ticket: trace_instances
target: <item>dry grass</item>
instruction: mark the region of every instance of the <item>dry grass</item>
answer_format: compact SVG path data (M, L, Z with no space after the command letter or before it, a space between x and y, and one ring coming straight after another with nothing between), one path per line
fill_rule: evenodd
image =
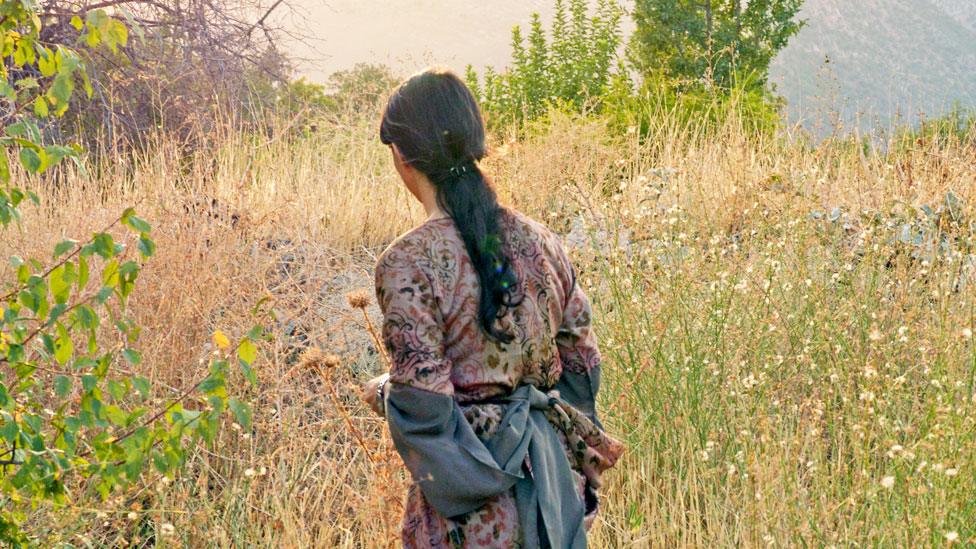
M836 143L809 148L785 139L765 140L744 135L734 120L718 132L676 124L664 114L647 142L609 136L600 122L556 116L526 140L497 143L488 168L506 201L567 235L595 307L606 367L601 402L605 423L630 449L608 478L601 519L590 536L593 547L926 545L943 543L951 530L964 542L976 541L974 371L974 300L975 269L964 266L974 252L976 153L971 146L921 144L891 155ZM369 120L331 127L307 138L212 135L213 150L185 160L163 140L145 159L118 160L85 183L73 176L59 188L38 188L46 208L25 210L24 231L0 243L0 252L44 256L64 236L80 238L133 204L153 224L158 250L139 282L132 309L142 326L142 367L163 393L195 380L214 328L236 335L250 328L249 307L268 294L279 319L260 364L253 431L227 429L216 446L197 451L177 482L156 481L105 505L81 499L51 529L74 544L114 545L163 543L170 546L383 547L396 545L401 496L407 481L382 425L358 399L358 383L383 368L360 314L345 301L348 291L372 287L371 266L384 245L423 216L400 184ZM919 216L916 206L939 203L951 189L959 198L965 221L940 227L950 237L951 255L910 258L923 248L891 241L902 223ZM338 368L306 352L308 346L339 357ZM956 288L967 271L970 285Z

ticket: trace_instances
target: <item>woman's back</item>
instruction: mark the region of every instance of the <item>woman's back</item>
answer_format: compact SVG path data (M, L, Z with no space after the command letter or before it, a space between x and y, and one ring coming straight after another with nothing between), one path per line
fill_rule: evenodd
M391 352L408 354L393 362L404 367L404 372L393 372L393 377L419 388L455 396L459 402L475 401L509 393L520 384L531 384L545 389L556 385L564 367L580 372L599 361L595 339L589 329L589 305L575 284L573 270L557 236L541 224L517 212L506 209L499 219L518 281L514 298L517 305L507 309L498 324L515 338L508 344L488 338L478 323L479 281L458 231L450 217L431 220L398 238L381 256L377 264L377 295L385 315L384 338L402 343L391 346Z
M402 541L406 549L459 547L551 547L580 549L586 547L586 527L596 514L601 473L615 463L624 448L600 428L595 403L600 377L599 355L590 325L590 307L557 236L540 224L499 204L490 180L477 164L486 154L484 124L474 95L456 74L436 69L418 73L399 86L390 97L380 125L380 140L391 147L394 165L408 191L421 202L431 219L397 239L379 258L376 268L377 298L384 317L382 332L391 372L368 382L366 397L386 419L394 443L413 479L404 506Z

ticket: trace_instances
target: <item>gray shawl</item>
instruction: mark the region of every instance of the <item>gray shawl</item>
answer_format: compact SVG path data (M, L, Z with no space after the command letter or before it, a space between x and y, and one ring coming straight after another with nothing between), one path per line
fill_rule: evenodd
M588 375L564 372L558 388L562 397L551 396L530 385L521 385L504 400L508 403L496 434L485 444L477 437L454 398L392 382L386 388L386 415L395 446L429 503L441 515L450 518L477 510L491 498L513 487L520 524L526 548L545 547L579 549L586 548L586 533L583 525L584 505L574 485L570 465L557 433L543 411L558 404L571 405L595 419L593 401L599 381L599 368ZM527 455L532 465L533 478L523 466Z

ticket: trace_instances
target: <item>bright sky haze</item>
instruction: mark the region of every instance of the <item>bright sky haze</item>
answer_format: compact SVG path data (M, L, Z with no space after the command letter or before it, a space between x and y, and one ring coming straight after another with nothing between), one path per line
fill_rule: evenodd
M553 0L299 0L294 12L285 14L280 18L285 26L306 37L305 43L295 45L294 55L302 58L299 71L314 81L323 82L335 71L348 68L358 62L384 63L403 75L432 64L446 65L460 72L469 63L480 69L489 64L499 68L509 64L512 26L519 25L527 32L532 13L539 12L547 29L551 19ZM625 30L633 26L628 15L622 21Z

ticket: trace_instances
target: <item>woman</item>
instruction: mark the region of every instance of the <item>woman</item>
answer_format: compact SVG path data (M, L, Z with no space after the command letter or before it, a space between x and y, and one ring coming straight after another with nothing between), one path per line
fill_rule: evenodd
M393 93L384 112L379 136L392 149L394 165L408 190L423 204L429 219L391 243L376 264L376 294L384 317L382 334L392 365L390 373L368 382L364 396L378 413L385 415L396 447L415 481L408 491L401 538L406 548L449 547L586 547L586 529L595 515L601 473L615 463L622 451L622 444L606 435L597 419L594 401L599 385L600 359L590 322L590 307L557 236L540 224L515 211L499 205L494 190L476 163L486 154L484 125L473 94L454 73L434 68L412 76Z

